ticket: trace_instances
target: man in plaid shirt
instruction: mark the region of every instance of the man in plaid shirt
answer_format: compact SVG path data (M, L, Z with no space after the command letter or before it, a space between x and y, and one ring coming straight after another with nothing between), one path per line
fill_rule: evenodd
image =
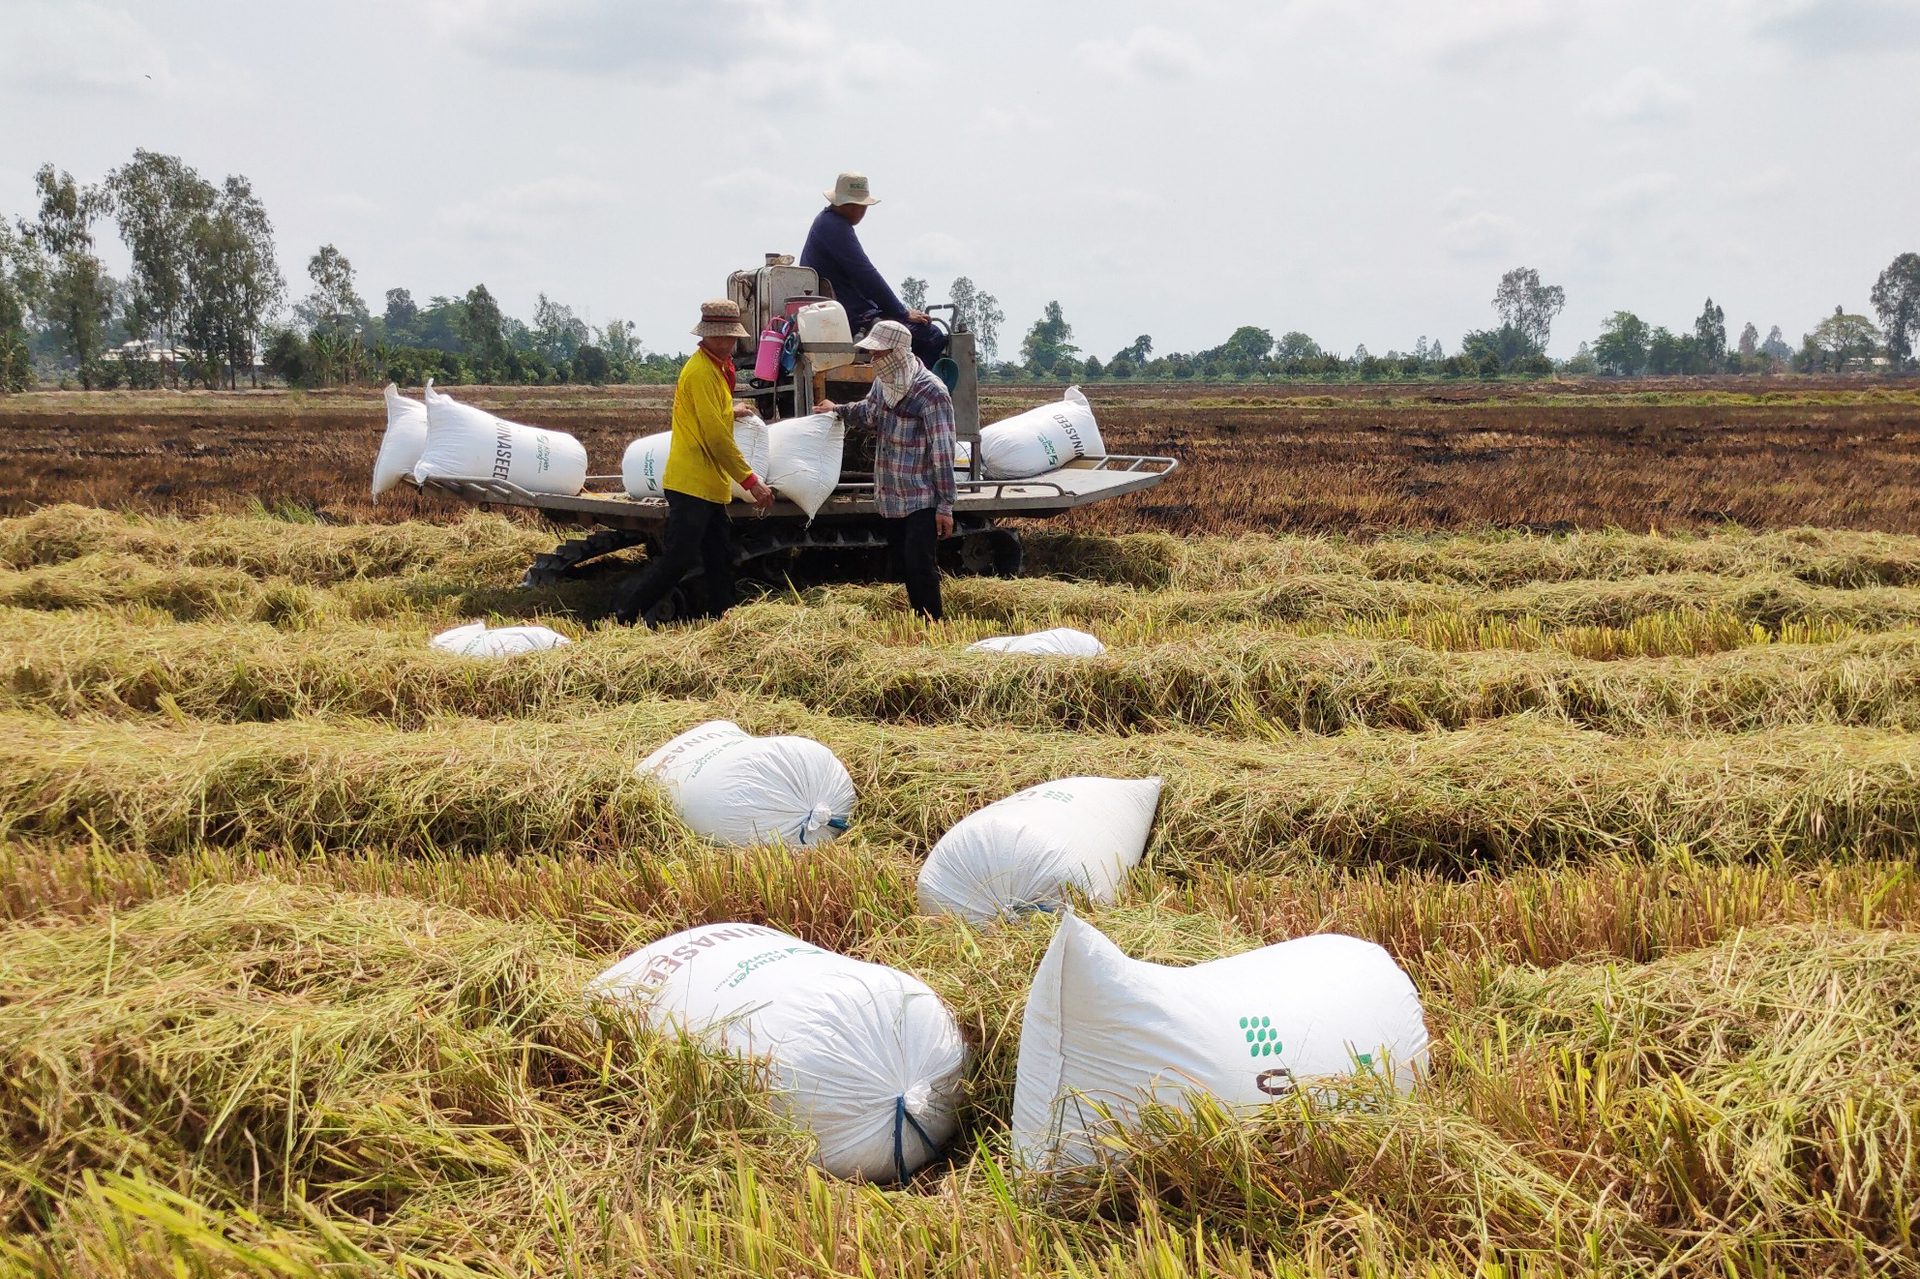
M824 399L814 406L816 412L837 412L848 425L874 431L876 505L886 531L891 564L904 581L912 608L931 621L942 617L937 554L938 543L953 534L955 424L953 403L945 384L913 355L911 331L896 321L882 320L856 346L873 352L874 381L869 395L859 402L837 405Z

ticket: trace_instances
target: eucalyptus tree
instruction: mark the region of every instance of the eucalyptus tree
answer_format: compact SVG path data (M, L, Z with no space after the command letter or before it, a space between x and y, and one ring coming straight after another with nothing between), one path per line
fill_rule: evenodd
M19 392L32 385L33 375L27 323L39 286L38 256L30 242L0 218L0 393Z
M1565 290L1559 285L1542 285L1538 270L1528 267L1512 269L1503 275L1492 303L1505 325L1512 326L1538 353L1546 350L1553 321L1565 307Z
M477 373L491 377L504 366L508 348L504 318L497 303L487 286L479 283L464 298L464 309L460 318L459 335L463 349Z
M1915 345L1920 343L1920 254L1908 252L1898 255L1879 276L1869 297L1880 319L1885 343L1895 369L1913 362Z
M94 249L92 225L110 205L110 198L100 186L78 184L71 175L47 163L35 174L35 186L41 202L36 221L20 224L20 230L45 261L45 278L37 299L36 314L55 330L66 353L72 358L83 388L91 389L110 317L112 289Z
M999 327L1005 318L995 296L980 289L967 276L955 278L949 289L948 300L954 305L958 320L975 335L978 353L989 362L998 354L997 338Z
M210 206L189 225L187 263L187 331L210 376L224 374L230 386L237 384L237 370L244 365L257 380L257 350L264 327L285 296L285 281L277 264L271 220L245 177L228 175Z
M172 351L196 302L189 288L190 259L195 250L195 224L207 218L220 196L215 187L176 157L137 148L131 161L109 173L104 183L122 239L131 254L130 302L124 315L128 329L137 338L160 337Z

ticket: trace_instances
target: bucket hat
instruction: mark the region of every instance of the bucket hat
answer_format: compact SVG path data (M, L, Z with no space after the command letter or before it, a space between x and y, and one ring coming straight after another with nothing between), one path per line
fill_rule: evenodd
M829 202L836 206L851 204L869 206L880 202L870 196L868 180L865 174L857 172L842 172L838 176L833 190L823 193Z
M896 321L882 320L873 325L872 329L855 344L856 348L871 351L898 350L910 350L912 345L912 335L904 325Z
M702 337L727 336L745 338L750 336L740 321L741 312L737 303L727 299L718 299L701 303L701 321L691 331L694 336Z

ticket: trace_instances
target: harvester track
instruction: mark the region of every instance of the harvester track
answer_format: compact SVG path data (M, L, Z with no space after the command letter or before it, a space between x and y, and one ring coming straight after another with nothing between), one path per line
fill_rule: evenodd
M775 581L776 557L781 569L777 578L802 582L813 577L806 570L807 552L877 552L885 547L884 533L871 522L796 525L784 524L756 527L751 521L735 521L735 565L747 575ZM979 516L956 515L954 536L942 543L942 565L951 572L1009 577L1021 574L1023 555L1019 534ZM645 546L650 554L658 550L653 538L644 530L605 528L560 543L553 551L538 555L519 584L528 589L550 586L578 575L589 561L636 546Z

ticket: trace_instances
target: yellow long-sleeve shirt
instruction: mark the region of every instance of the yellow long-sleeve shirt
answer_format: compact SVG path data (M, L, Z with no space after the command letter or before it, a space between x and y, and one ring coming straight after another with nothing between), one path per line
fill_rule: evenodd
M673 403L669 457L662 479L664 488L721 504L731 501L731 483L742 481L752 472L733 438L732 392L721 366L703 350L696 350L685 362L677 384Z

